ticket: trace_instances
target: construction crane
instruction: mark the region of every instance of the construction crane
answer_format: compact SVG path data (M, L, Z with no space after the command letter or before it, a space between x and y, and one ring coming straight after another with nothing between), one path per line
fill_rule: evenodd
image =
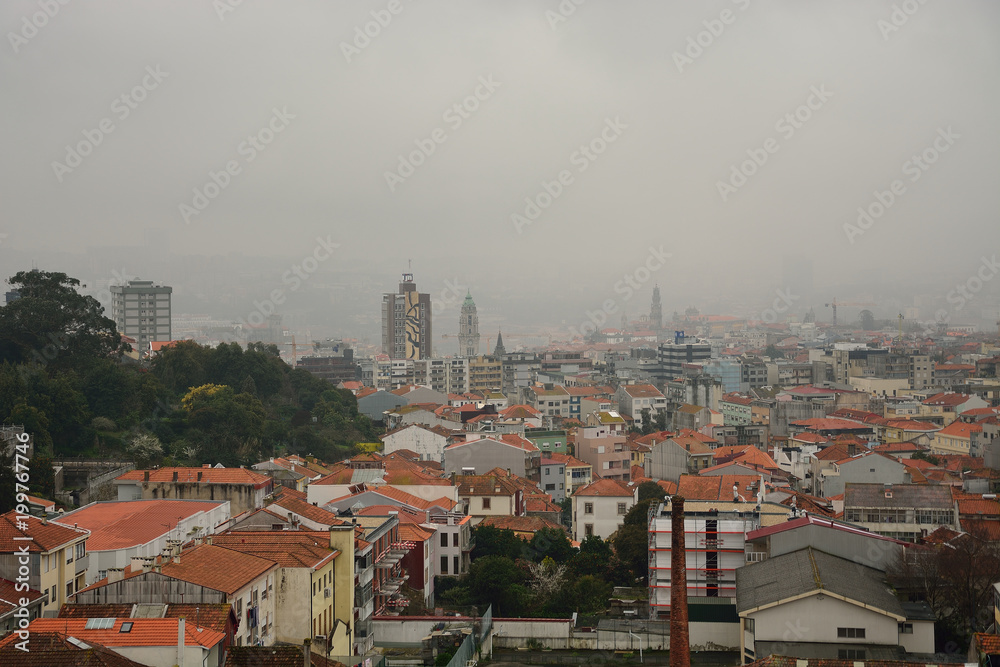
M831 302L824 305L827 307L832 307L833 319L833 326L837 326L837 310L838 306L859 306L864 307L873 306L877 306L877 304L869 302L850 302L838 301L835 297Z
M314 349L314 345L310 343L311 344L302 343L304 344L297 344L296 340L294 335L291 335L292 341L291 343L280 343L277 345L286 346L292 346L293 368L297 365L297 351L300 346L310 350Z

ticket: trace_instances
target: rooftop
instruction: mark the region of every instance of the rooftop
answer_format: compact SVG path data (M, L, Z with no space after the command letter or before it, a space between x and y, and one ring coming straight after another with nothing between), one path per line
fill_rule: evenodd
M160 499L158 500L104 501L92 503L74 511L66 513L58 519L58 523L68 526L76 525L92 532L87 544L87 551L103 551L134 547L146 544L176 529L179 520L189 518L201 512L207 512L221 505L225 501L209 501ZM216 526L202 526L211 532Z

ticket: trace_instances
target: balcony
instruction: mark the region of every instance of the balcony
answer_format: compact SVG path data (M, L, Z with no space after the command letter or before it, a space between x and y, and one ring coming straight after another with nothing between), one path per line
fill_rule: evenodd
M406 549L391 548L382 553L375 564L375 567L379 569L386 569L391 568L400 562L407 553Z
M398 593L402 585L408 579L408 575L398 577L394 577L384 582L383 583L379 590L379 595L392 595Z

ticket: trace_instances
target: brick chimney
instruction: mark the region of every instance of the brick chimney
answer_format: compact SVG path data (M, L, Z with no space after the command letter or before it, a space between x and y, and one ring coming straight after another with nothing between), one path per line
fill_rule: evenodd
M670 667L691 667L690 656L687 591L684 514L684 499L677 494L671 498L672 507L671 580L670 641Z

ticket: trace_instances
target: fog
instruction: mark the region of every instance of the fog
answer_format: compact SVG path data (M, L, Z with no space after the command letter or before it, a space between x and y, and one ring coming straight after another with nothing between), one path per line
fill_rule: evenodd
M438 301L434 334L456 332L459 300L470 289L480 309L482 331L569 331L609 299L631 318L648 312L653 285L660 284L665 314L694 305L704 312L755 316L786 289L795 293L793 315L813 307L819 319L829 319L829 300L872 304L877 317L892 318L903 309L927 318L999 248L1000 5L992 1L807 1L625 2L566 0L443 3L426 0L237 2L5 0L0 6L1 153L0 263L4 277L31 266L76 275L94 292L124 277L141 277L174 286L174 312L238 320L279 288L285 325L305 336L378 337L380 292L393 291L404 270ZM987 281L955 319L986 325L996 319L1000 281ZM320 254L314 269L291 282L287 273Z

